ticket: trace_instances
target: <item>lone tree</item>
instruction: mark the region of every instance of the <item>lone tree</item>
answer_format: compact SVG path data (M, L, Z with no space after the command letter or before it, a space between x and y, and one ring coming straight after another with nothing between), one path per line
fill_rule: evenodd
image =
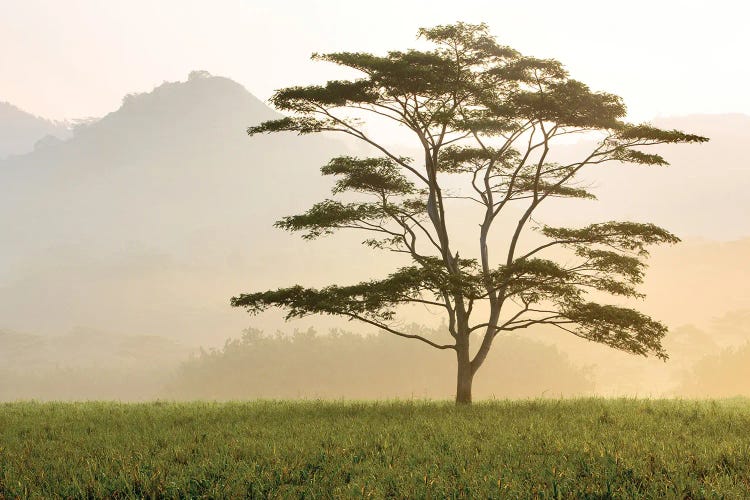
M657 166L668 164L660 155L644 152L643 147L662 144L704 142L706 138L677 131L624 123L625 107L618 95L592 91L584 84L571 78L558 60L532 58L497 43L487 26L459 23L419 30L419 36L435 45L432 51L393 51L384 56L349 52L313 55L314 59L336 63L360 71L362 78L280 90L272 97L273 106L292 115L248 128L248 135L286 131L301 133L339 132L357 138L378 151L376 158L335 157L320 172L337 177L333 194L355 192L354 202L325 199L302 214L283 218L275 225L313 239L344 229L362 231L372 236L363 242L370 247L405 253L411 263L382 279L345 286L333 285L320 289L299 286L239 295L230 302L255 314L274 306L287 310L287 319L316 314L335 315L368 323L390 333L456 352L457 374L456 403L471 403L473 379L499 333L547 324L583 338L634 354L667 358L661 342L668 328L636 310L591 301L590 293L639 298L636 286L642 281L648 244L677 243L678 237L652 224L610 221L579 228L550 227L531 218L543 202L556 198L593 198L577 177L581 170L614 161ZM442 310L453 342L447 344L401 329L396 319L401 305L415 303ZM420 158L401 157L388 145L374 139L361 125L368 114L395 122L414 139ZM585 156L573 162L553 162L551 152L559 137L582 133L596 138ZM476 214L476 257L459 256L455 224L470 228L470 214ZM518 241L531 228L540 243L523 250ZM502 218L514 220L507 235L496 235ZM460 206L464 202L480 208L472 211ZM446 178L456 176L447 190ZM474 337L480 346L469 349Z

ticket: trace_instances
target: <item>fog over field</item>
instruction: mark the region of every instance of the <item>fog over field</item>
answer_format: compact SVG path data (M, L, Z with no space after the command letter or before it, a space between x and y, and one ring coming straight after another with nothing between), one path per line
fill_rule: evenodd
M33 117L7 104L0 108L0 131L12 130L0 147L0 216L3 239L0 256L0 399L103 399L289 397L450 397L454 375L451 355L380 334L358 324L318 317L284 323L280 312L251 317L228 303L237 293L298 283L311 286L352 283L388 272L404 262L392 255L373 253L350 235L308 242L271 226L282 216L298 213L326 195L332 184L318 170L331 156L368 154L360 145L331 136L246 136L245 128L279 115L233 80L196 70L184 81L163 83L150 92L126 95L120 108L100 118L71 125ZM679 235L683 243L654 250L643 289L648 296L637 307L670 325L667 363L635 357L539 328L499 342L477 382L477 397L523 397L595 394L723 396L750 393L750 232L750 166L743 150L750 135L750 116L735 114L659 118L653 123L711 137L709 144L663 148L671 167L620 165L592 170L586 179L600 200L561 202L539 216L545 223L574 226L590 222L621 219L654 222ZM416 306L406 312L414 328L440 335L441 319ZM467 257L472 252L477 230L463 226ZM575 154L584 144L563 145L561 156ZM493 236L499 244L506 236L501 225ZM325 340L333 327L339 341ZM294 339L292 331L307 332Z

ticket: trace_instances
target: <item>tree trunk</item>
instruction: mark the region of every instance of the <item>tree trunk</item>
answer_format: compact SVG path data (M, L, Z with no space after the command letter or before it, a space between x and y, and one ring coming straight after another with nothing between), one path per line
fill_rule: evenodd
M457 376L456 405L467 405L472 403L472 388L473 376L470 359L468 341L466 343L458 342L457 349L457 359L458 363Z

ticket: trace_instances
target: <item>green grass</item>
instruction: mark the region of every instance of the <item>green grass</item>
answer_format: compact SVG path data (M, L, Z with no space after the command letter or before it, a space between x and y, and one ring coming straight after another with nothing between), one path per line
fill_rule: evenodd
M411 402L352 403L348 402L153 403L149 404L92 403L10 403L0 405L0 498L31 497L292 497L524 498L707 497L741 498L750 496L750 402L746 400L707 401L585 400L484 402L469 408L457 408L447 403Z

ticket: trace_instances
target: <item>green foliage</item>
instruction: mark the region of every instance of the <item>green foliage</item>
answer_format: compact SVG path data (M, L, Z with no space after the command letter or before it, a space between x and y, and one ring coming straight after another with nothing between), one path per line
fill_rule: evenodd
M501 150L490 147L448 146L442 151L438 168L441 172L452 173L470 173L484 169L486 165L495 170L499 170L513 166L513 162L518 160L520 153L512 148Z
M316 204L304 214L286 217L275 223L276 227L292 231L307 231L302 237L306 239L314 239L323 235L331 234L335 228L352 227L356 223L365 223L370 220L382 218L384 214L382 207L376 204L368 203L342 203L335 200L328 199Z
M544 226L539 229L542 234L559 242L564 245L580 248L589 245L600 245L620 251L634 252L641 256L648 255L647 246L659 244L674 244L680 241L676 236L661 228L652 224L610 221L608 222L592 224L580 229Z
M647 124L629 125L631 124L620 124L616 129L616 138L623 140L635 140L658 141L668 143L700 143L709 141L706 137L690 134L677 130L663 130Z
M380 57L369 54L345 52L320 55L315 53L314 59L331 62L356 69L367 75L367 79L359 81L367 90L355 96L348 92L345 96L348 104L355 104L373 102L374 95L379 100L387 96L389 91L395 90L400 93L425 94L439 95L451 90L451 79L457 75L449 60L434 53L410 50L405 52L395 51L389 52L386 57ZM342 94L335 88L326 88L330 93L326 96L316 96L319 100L341 100ZM278 104L281 109L290 109L286 106L295 105L294 101L284 100L286 88L275 95L283 97Z
M591 92L587 85L577 81L565 79L557 74L553 73L542 77L546 85L541 86L542 90L525 91L514 94L511 99L511 105L504 108L517 116L555 123L560 126L566 126L596 129L611 129L617 126L619 118L625 115L626 109L620 97L611 94Z
M279 119L264 122L257 126L250 127L246 130L249 135L253 135L261 133L269 133L289 131L295 131L301 135L320 132L326 130L327 123L323 120L319 120L309 117L300 117L296 118L287 117Z
M397 194L404 195L413 193L415 189L414 184L406 179L395 162L387 158L368 158L362 159L345 156L332 159L328 164L321 168L321 172L325 175L336 175L342 177L337 182L333 190L334 195L345 191L355 191L372 193L383 196L390 194Z
M20 403L0 405L0 497L7 498L432 498L747 498L750 494L750 453L746 442L750 429L750 404L745 400L714 402L580 399L568 401L513 401L481 403L469 408L417 401L369 403L276 402L230 403L157 403L132 405L117 403Z
M595 200L597 197L585 189L576 187L561 185L555 182L550 182L543 180L537 180L529 176L517 176L514 189L517 194L530 195L538 191L544 192L546 196L553 197L558 197L588 199Z
M666 326L635 310L611 305L602 305L588 302L572 304L563 311L565 317L580 325L580 329L575 333L586 339L605 344L618 349L635 354L646 355L652 353L663 360L668 358L660 343L668 331Z
M479 294L480 276L463 274L458 278L446 272L436 259L427 259L422 266L411 266L402 268L381 280L371 280L348 286L332 285L321 289L307 288L296 286L270 291L241 295L231 299L232 306L243 307L252 314L260 313L270 306L281 306L288 310L287 319L303 317L312 314L340 315L354 318L389 321L395 316L394 307L399 304L414 302L424 293L430 294L433 298L438 299L445 293L464 292L472 285L475 290L474 294ZM466 269L476 264L468 260L462 263Z
M622 149L616 151L613 156L618 160L623 162L647 165L654 165L663 166L668 165L668 162L661 156L657 154L648 154L640 151L629 149Z
M289 111L304 112L314 111L316 107L327 106L343 106L350 102L373 102L378 96L369 92L370 85L364 80L350 81L330 81L324 86L293 87L280 90L275 93L271 100L276 108Z

